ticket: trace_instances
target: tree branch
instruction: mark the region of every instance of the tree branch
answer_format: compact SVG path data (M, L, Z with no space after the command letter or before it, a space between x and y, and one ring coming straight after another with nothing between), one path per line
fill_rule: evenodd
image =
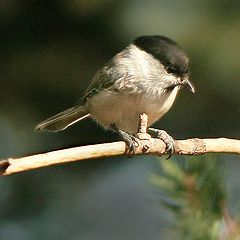
M8 175L20 172L58 164L83 160L97 159L98 158L119 156L129 154L128 149L125 142L115 142L111 143L108 143L77 147L68 149L60 150L14 159L10 158L5 160L0 160L0 176ZM174 140L174 154L195 155L213 152L217 153L231 153L240 154L240 140L222 138L216 139L204 139L192 138L194 139L182 140ZM162 140L151 137L147 132L147 127L148 117L145 113L141 113L139 117L139 124L137 136L139 140L139 145L135 147L134 155L148 154L157 155L161 155L165 154L166 145Z
M20 158L1 160L0 163L0 176L8 175L20 172L58 164L83 160L97 159L98 158L120 156L126 154L126 145L123 141L118 142L108 143L77 147L44 153ZM211 139L204 139L192 138L194 139L180 140L175 140L175 154L188 155L196 155L208 153L225 153L240 154L240 140L229 139L225 138ZM165 145L163 141L159 139L152 138L149 140L140 140L139 144L136 148L134 155L148 154L157 155L161 155L165 154Z

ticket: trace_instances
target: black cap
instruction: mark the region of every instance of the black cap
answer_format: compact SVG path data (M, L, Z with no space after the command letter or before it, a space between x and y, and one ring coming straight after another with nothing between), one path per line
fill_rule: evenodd
M166 37L162 36L155 35L151 35L149 36L141 36L134 40L134 44L139 48L145 51L150 54L157 59L164 65L167 72L174 74L177 76L182 77L190 72L189 71L189 62L188 58L184 52L178 45L177 43Z

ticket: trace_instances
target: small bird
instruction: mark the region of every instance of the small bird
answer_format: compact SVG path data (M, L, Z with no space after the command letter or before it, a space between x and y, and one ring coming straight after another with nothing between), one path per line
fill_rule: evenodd
M194 93L194 88L189 79L189 59L177 43L164 36L154 35L138 37L127 47L117 54L100 69L94 76L84 95L76 105L47 119L36 126L36 130L57 132L65 129L75 123L79 122L87 117L91 117L96 120L99 124L105 128L118 132L129 148L133 151L138 141L136 135L138 131L139 117L141 113L146 113L148 117L148 126L150 126L162 117L171 107L181 86L186 86ZM152 128L148 128L149 133L153 133L160 138L166 143L166 151L174 152L173 139L165 131Z

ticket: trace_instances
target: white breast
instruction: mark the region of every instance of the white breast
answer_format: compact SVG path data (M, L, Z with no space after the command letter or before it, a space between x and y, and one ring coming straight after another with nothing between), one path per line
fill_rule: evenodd
M173 91L164 93L159 97L148 95L143 94L142 96L126 95L110 92L106 90L103 91L91 98L91 99L87 105L89 111L92 117L98 121L104 128L109 129L113 123L118 128L126 132L132 133L136 133L138 129L139 118L139 114L145 112L148 116L148 126L152 125L156 121L162 117L170 108L174 101L178 91L177 86Z

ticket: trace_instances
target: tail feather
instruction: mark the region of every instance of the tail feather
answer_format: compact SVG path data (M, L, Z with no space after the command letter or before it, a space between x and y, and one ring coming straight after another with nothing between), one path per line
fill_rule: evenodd
M53 116L38 124L35 129L37 131L50 131L54 132L61 131L65 129L71 125L89 116L90 115L89 113L84 106L76 106L78 107L73 107L68 109Z

